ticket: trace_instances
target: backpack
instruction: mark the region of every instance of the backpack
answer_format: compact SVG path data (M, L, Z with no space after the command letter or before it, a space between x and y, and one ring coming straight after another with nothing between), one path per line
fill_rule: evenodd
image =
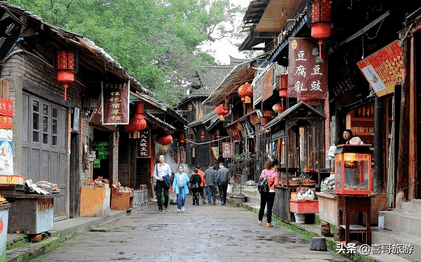
M258 190L260 194L269 192L269 187L267 177L264 177L263 179L259 181L257 186L258 188Z

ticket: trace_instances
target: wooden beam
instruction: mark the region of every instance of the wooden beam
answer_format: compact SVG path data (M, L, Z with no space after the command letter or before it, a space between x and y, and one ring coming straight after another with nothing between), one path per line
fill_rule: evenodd
M415 75L416 77L415 52L415 38L411 36L410 61L410 68L409 103L409 163L408 178L409 182L408 195L408 199L409 201L417 197L417 167L418 163L417 158L417 120L417 112L416 101L417 97L416 88L416 82Z

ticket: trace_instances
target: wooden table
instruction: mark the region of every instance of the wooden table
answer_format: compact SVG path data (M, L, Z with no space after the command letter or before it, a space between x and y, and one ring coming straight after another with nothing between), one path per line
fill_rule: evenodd
M338 203L338 227L339 241L345 241L345 243L350 243L350 233L366 233L366 244L371 245L371 196L347 195L337 195ZM365 226L361 225L350 225L350 216L352 212L366 213L366 217ZM343 217L345 214L345 225L343 222Z

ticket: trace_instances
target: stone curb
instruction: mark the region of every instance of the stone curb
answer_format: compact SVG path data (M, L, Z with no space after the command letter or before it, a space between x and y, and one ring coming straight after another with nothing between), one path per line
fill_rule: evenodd
M51 237L36 243L32 243L28 242L27 236L23 235L7 243L6 260L9 262L22 262L37 258L60 247L62 243L69 239L71 239L89 231L95 227L99 227L128 215L131 211L122 210L121 212L105 217L100 217L92 221L73 226L60 230L50 231ZM146 205L134 208L131 210L148 210L155 207L156 203L149 201Z

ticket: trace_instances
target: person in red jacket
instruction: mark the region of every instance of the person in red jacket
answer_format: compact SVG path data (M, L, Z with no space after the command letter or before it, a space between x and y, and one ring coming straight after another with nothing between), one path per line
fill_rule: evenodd
M200 194L203 204L207 203L205 201L205 195L204 190L206 182L205 178L204 177L204 172L200 169L200 165L196 165L196 167L198 170L198 174L199 174L201 178L200 191L199 189Z
M267 207L267 227L271 227L274 225L270 222L272 221L272 210L274 202L275 196L275 188L279 183L279 176L277 170L278 164L276 160L270 160L265 163L265 168L262 172L259 180L261 180L265 177L267 178L269 187L269 192L261 193L261 197L260 208L258 215L258 225L262 225L263 216L264 216L265 207Z

